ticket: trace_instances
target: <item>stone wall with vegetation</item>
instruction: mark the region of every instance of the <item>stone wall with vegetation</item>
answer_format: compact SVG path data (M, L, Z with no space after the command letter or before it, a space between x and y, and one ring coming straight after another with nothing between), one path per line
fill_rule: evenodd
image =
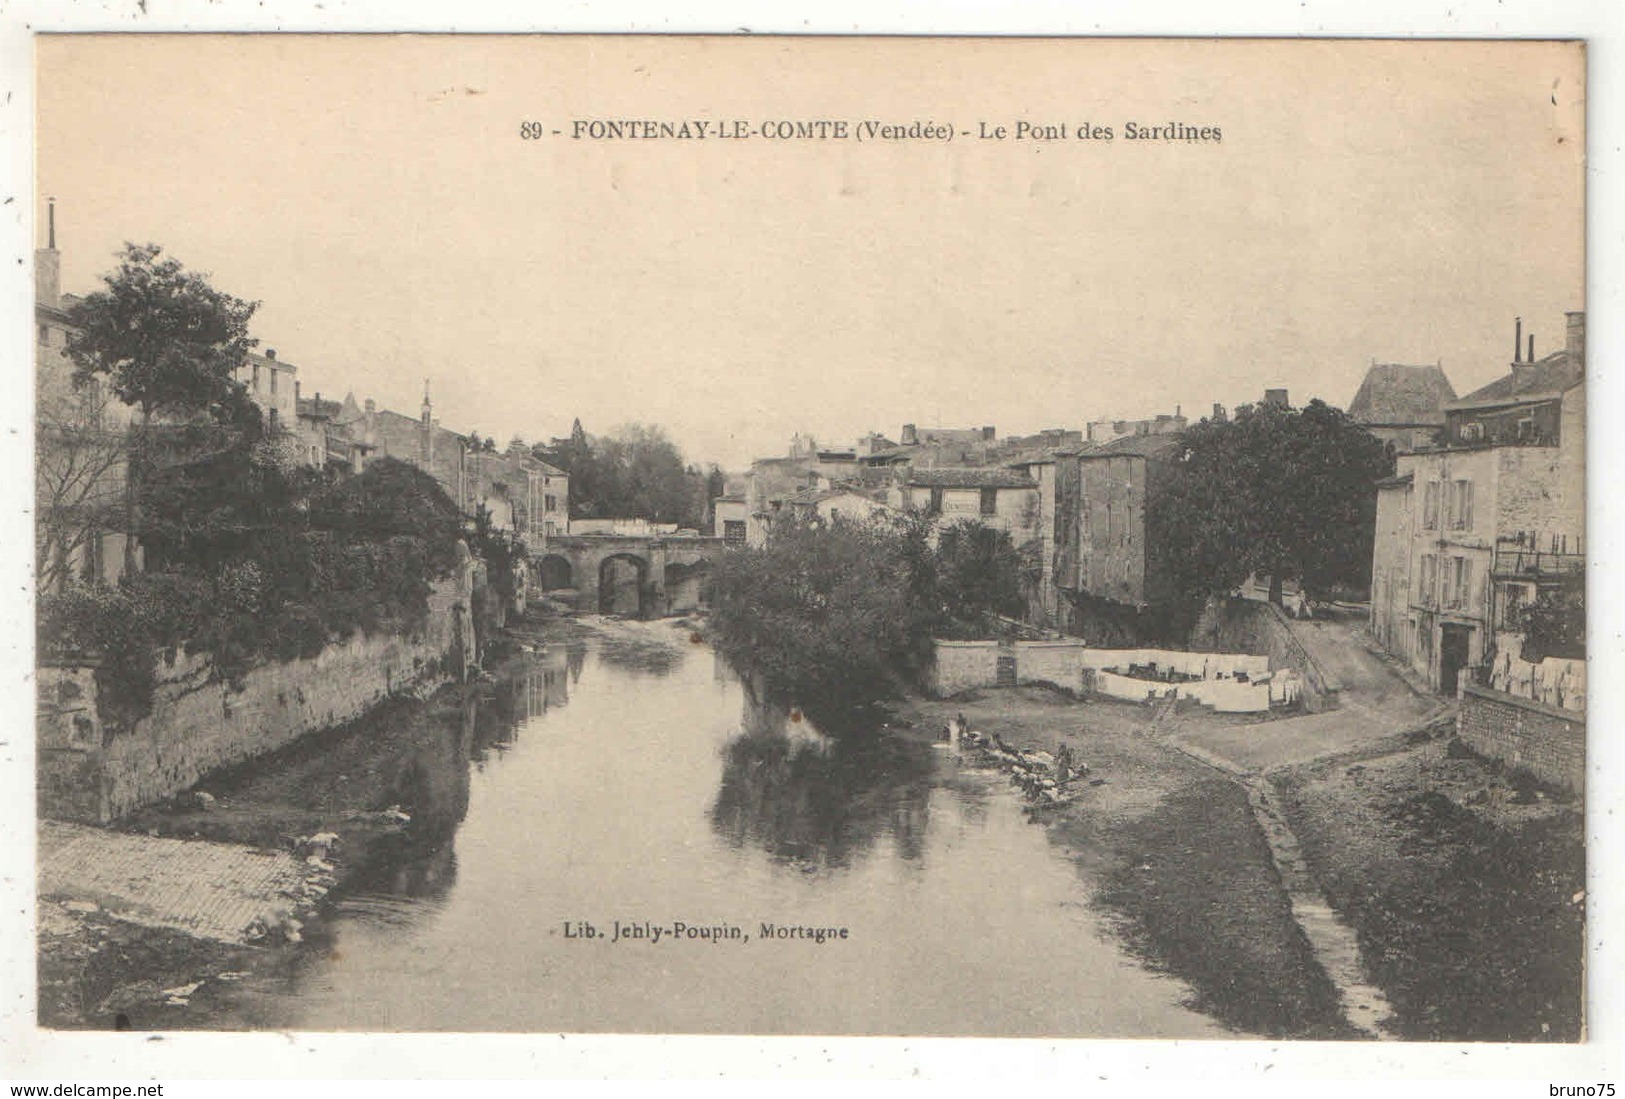
M433 584L426 619L412 633L358 632L308 658L263 663L249 670L234 684L214 675L208 655L177 653L159 663L151 711L127 729L105 731L97 715L95 676L87 666L43 666L39 678L38 798L41 816L104 823L188 789L210 771L271 752L306 734L338 726L361 716L392 695L421 690L461 671L473 657L475 562L465 558L452 575Z

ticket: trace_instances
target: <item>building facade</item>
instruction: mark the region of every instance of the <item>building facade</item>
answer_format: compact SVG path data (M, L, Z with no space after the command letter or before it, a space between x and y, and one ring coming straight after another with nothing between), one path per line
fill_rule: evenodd
M1585 365L1583 313L1570 313L1566 346L1538 361L1515 360L1508 375L1447 405L1441 443L1400 457L1395 476L1379 486L1376 538L1373 556L1372 631L1377 640L1408 663L1436 690L1453 695L1469 670L1478 668L1507 643L1503 638L1515 607L1584 570Z

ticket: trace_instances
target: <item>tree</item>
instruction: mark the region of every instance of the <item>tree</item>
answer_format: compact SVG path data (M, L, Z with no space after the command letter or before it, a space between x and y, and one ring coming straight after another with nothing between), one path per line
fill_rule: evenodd
M1394 471L1392 451L1343 412L1317 399L1301 410L1272 406L1242 406L1230 421L1203 420L1185 432L1182 451L1172 463L1162 490L1147 496L1146 541L1162 559L1176 603L1187 603L1234 587L1251 574L1271 576L1271 599L1279 603L1284 580L1299 579L1310 594L1324 594L1335 585L1368 586L1375 522L1376 482Z
M233 376L257 341L248 336L248 324L259 303L243 301L213 288L202 274L187 271L176 259L163 257L160 246L126 244L117 269L103 278L105 289L88 295L70 310L71 331L65 351L75 365L74 380L81 385L97 377L107 377L115 396L138 411L140 420L130 425L130 462L125 512L125 575L135 573L135 536L139 529L138 480L144 468L146 434L156 415L183 420L203 415L226 421L244 416L245 389Z
M570 507L573 518L637 518L699 529L708 514L707 477L697 466L685 465L683 455L660 426L637 423L625 424L608 437L589 436L576 418L569 438L537 455L570 475Z
M125 433L109 423L108 392L100 385L78 385L67 391L48 386L42 377L36 412L36 559L41 591L59 591L70 578L70 565L77 551L93 550L102 531L116 529L124 514Z
M741 670L761 675L771 693L790 697L804 708L828 713L861 707L892 694L900 682L918 672L929 658L932 608L919 599L913 585L919 571L909 566L909 542L901 531L885 525L838 517L828 524L785 520L775 524L765 545L728 554L717 566L713 584L712 628L718 649Z
M1007 531L991 528L973 519L964 519L947 526L938 535L936 558L938 590L942 593L944 613L957 624L982 634L989 631L995 616L1020 618L1027 608L1022 594L1024 561Z

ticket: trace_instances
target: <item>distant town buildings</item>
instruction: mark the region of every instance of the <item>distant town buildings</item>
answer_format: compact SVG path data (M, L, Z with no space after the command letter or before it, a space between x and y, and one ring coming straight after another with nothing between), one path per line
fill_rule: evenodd
M518 447L499 453L442 427L434 417L427 389L417 418L377 407L371 398L359 405L352 393L340 401L302 396L297 367L268 350L250 353L234 375L264 416L271 440L286 460L341 476L358 474L379 457L397 458L429 472L466 515L483 508L497 528L511 531L533 550L544 548L548 537L568 533L569 475ZM54 559L48 572L59 584L75 578L114 583L122 575L124 558L123 501L127 474L122 450L133 411L110 394L101 378L76 386L66 346L71 329L70 311L80 299L61 293L54 204L49 208L47 243L35 253L37 396L39 436L36 490L43 514L38 547Z

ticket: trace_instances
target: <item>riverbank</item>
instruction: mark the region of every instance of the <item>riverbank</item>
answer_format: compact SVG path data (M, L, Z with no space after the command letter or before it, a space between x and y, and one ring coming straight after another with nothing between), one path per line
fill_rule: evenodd
M1355 929L1370 980L1384 990L1393 1011L1387 1027L1403 1039L1425 1041L1579 1041L1583 1035L1585 858L1582 808L1576 799L1509 776L1501 767L1464 752L1454 740L1434 740L1360 762L1297 768L1271 775L1272 785L1324 895L1343 920Z
M1362 977L1386 996L1389 1017L1373 1021L1389 1036L1428 1041L1575 1041L1583 1034L1584 906L1583 814L1576 800L1517 778L1441 736L1394 739L1358 762L1329 760L1273 769L1256 780L1273 798L1296 837L1312 886L1357 937ZM1285 1038L1361 1038L1345 1017L1338 991L1306 939L1241 781L1178 750L1144 706L1080 701L1042 687L983 691L944 701L911 701L898 712L920 735L936 740L949 719L962 713L971 727L1025 750L1055 753L1063 744L1102 781L1059 808L1034 810L1034 820L1093 877L1106 882L1094 899L1138 957L1191 986L1190 1005L1242 1033ZM1180 732L1216 718L1197 712L1179 716Z
M214 849L293 857L310 868L310 885L293 898L274 890L264 898L268 924L232 942L162 926L162 906L174 907L212 884L159 852L149 856L150 866L121 868L132 880L150 879L161 899L158 906L42 888L38 903L38 1020L45 1027L71 1029L219 1029L242 1025L224 1005L239 989L278 982L303 953L323 947L323 910L390 865L434 866L467 810L471 765L502 749L526 706L519 673L546 647L561 665L580 655L588 635L598 635L613 657L649 662L690 637L666 623L587 624L559 618L517 620L488 654L488 672L466 685L446 685L427 697L398 696L344 726L309 734L269 755L209 773L190 790L89 833L146 837ZM52 854L44 823L39 849L42 866Z
M302 944L320 939L324 902L341 897L357 876L409 849L431 849L451 835L467 806L469 759L497 705L483 682L443 687L428 698L396 697L347 725L307 735L267 756L212 772L184 794L129 815L103 834L154 838L146 874L156 898L109 897L99 902L77 896L82 890L41 888L39 903L39 1024L53 1028L148 1029L217 1028L233 1024L212 1011L215 999L245 981L271 978L291 965ZM266 888L262 925L210 938L163 925L166 912L213 885L213 865L178 859L159 843L194 843L198 853L239 851L295 861L308 878L294 891ZM144 881L140 865L121 870L132 881ZM41 870L53 855L41 838Z
M1518 783L1433 739L1388 745L1356 759L1272 769L1241 783L1183 743L1206 722L1238 734L1239 723L1192 710L1170 716L1133 703L1080 701L1045 687L988 690L944 701L913 699L891 704L891 732L910 741L937 742L954 715L1020 749L1069 753L1092 769L1068 805L1030 810L1033 826L1071 859L1111 932L1147 969L1168 973L1189 990L1184 1003L1238 1034L1283 1038L1355 1038L1333 965L1305 934L1304 923L1248 798L1263 790L1299 838L1293 881L1307 876L1359 938L1359 962L1393 1009L1383 1031L1407 1038L1561 1040L1578 1034L1583 860L1577 805ZM372 890L400 896L438 895L457 873L451 841L470 805L470 771L508 748L517 724L549 707L569 705L589 649L635 691L679 668L704 631L680 620L645 622L585 616L518 622L508 635L512 658L486 681L388 705L348 728L315 735L251 766L212 774L190 795L122 822L124 834L319 859L327 902ZM125 920L82 897L43 896L40 905L40 1019L44 1026L151 1030L245 1026L242 1000L277 998L294 966L329 965L338 946L320 906L293 928L298 942L277 927L252 942L213 941ZM778 860L817 871L861 862L870 839L905 821L918 837L929 772L891 775L883 789L824 774L785 777L747 747L728 762L710 811L712 828L731 843L763 846ZM650 771L630 784L653 794L695 765L695 753L676 753L657 765L658 751L637 757ZM987 887L1020 892L1023 880L992 869ZM154 875L176 876L173 862L154 864ZM961 766L993 765L972 755Z
M931 737L958 713L974 728L1024 750L1055 752L1062 745L1090 768L1090 781L1070 804L1034 812L1035 822L1079 864L1080 875L1105 882L1094 901L1133 953L1147 965L1182 980L1192 991L1188 1005L1241 1034L1280 1038L1341 1038L1355 1036L1342 1017L1337 994L1297 923L1243 789L1226 776L1156 740L1152 710L1142 705L1107 701L1081 702L1044 687L980 691L952 699L910 701L899 714Z

